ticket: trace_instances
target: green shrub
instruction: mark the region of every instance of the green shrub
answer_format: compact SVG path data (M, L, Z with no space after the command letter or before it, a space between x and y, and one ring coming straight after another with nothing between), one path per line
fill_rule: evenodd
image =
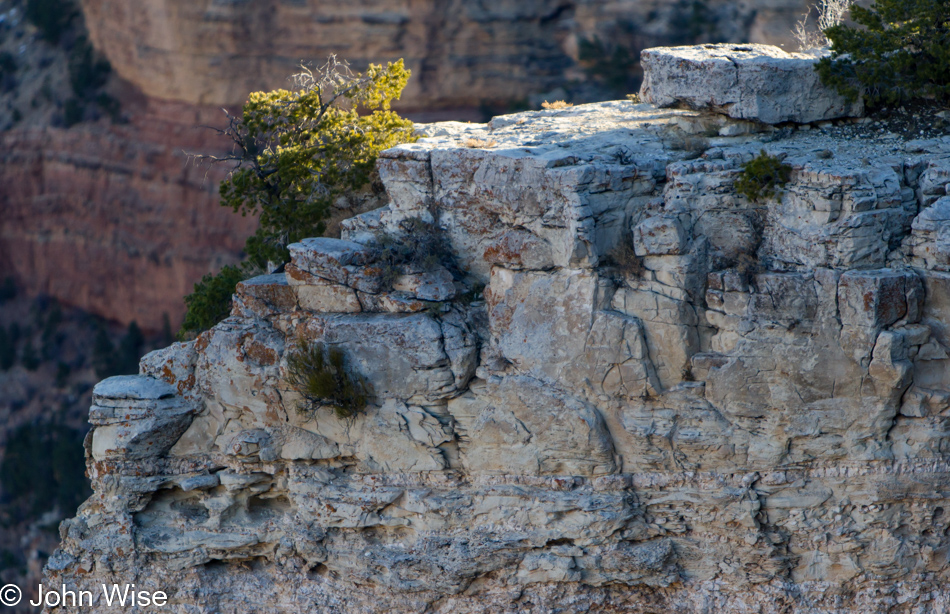
M843 24L829 28L824 32L832 44L832 56L819 61L817 69L823 82L835 88L852 101L862 94L871 105L896 104L915 98L934 98L944 101L950 97L950 4L945 0L877 0L868 9L852 3L850 10L852 20L864 28L856 28Z
M391 101L400 97L410 75L401 60L386 67L370 65L366 74L351 74L345 64L332 58L320 71L306 71L295 77L299 89L251 93L240 118L231 118L231 126L224 132L233 139L239 153L232 158L238 166L220 186L222 204L244 215L259 215L259 229L247 242L245 252L252 263L263 268L270 262L286 262L289 258L287 245L305 238L322 235L331 205L342 193L360 189L371 181L377 157L380 152L398 144L415 140L412 122L402 118L389 109Z
M735 182L735 190L752 202L757 202L771 198L788 182L793 167L783 163L778 157L768 155L764 150L744 166L739 178Z
M323 235L333 202L345 193L363 188L373 180L378 153L398 144L416 140L413 124L390 110L391 100L398 99L410 75L402 60L384 67L371 64L365 74L355 74L333 56L317 71L306 70L295 77L297 89L251 93L240 117L229 116L229 127L221 132L233 140L235 154L224 158L196 156L212 162L232 162L236 166L220 186L221 204L243 215L259 215L258 230L245 242L246 263L240 267L227 267L216 276L207 275L195 287L195 292L185 298L187 313L179 336L202 332L228 316L233 288L253 270L268 270L268 263L286 263L289 259L288 245L301 239Z
M185 297L187 311L179 335L180 339L205 331L224 319L230 314L232 300L237 284L253 275L247 267L227 265L216 275L206 274L201 281L195 284L193 292Z
M399 235L383 234L377 236L376 257L382 269L383 289L391 289L394 282L404 271L420 272L431 271L440 266L444 266L454 273L457 268L451 251L440 227L436 224L417 217L401 221L400 226L403 232Z
M633 244L631 235L626 234L617 245L608 253L606 258L607 264L614 266L619 273L623 276L638 279L642 277L645 271L642 258L636 254Z
M289 353L287 360L287 380L291 387L304 398L297 408L302 413L311 415L321 407L329 406L339 418L349 419L364 411L370 395L369 385L363 377L349 366L342 350L332 346L328 348L320 343L311 344L305 340L300 340L296 348Z

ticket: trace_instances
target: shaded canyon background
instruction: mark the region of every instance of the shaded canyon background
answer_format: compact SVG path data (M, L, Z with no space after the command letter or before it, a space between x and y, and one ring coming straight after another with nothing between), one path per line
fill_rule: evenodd
M315 64L335 53L360 71L369 63L404 58L413 75L396 109L416 121L482 121L495 114L537 107L546 99L577 103L620 98L639 89L639 51L649 46L742 41L774 43L793 50L791 30L808 8L805 0L468 0L358 0L346 3L304 0L0 0L0 420L4 460L0 468L0 580L36 586L42 565L58 541L57 526L85 496L81 445L92 384L105 375L133 370L141 353L169 342L184 313L182 298L202 276L236 260L255 223L217 205L217 186L227 169L196 165L188 153L221 153L228 147L208 126L223 126L225 108L236 112L250 91L283 87L302 62Z

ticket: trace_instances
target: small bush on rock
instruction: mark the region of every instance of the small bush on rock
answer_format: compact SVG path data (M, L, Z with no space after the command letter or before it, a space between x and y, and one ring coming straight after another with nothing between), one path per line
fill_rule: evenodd
M868 9L853 3L850 8L852 20L864 28L855 28L841 23L824 31L832 45L832 57L820 60L817 69L823 82L834 87L851 101L863 94L870 105L895 104L917 98L950 99L950 4L945 0L877 0Z
M635 250L632 244L632 240L629 236L625 236L614 249L607 254L607 259L608 264L613 265L622 276L637 279L642 277L645 271L642 258L636 254Z
M771 198L788 182L792 167L782 162L779 158L768 154L764 150L744 166L739 178L735 182L735 190L752 202L757 202Z
M305 70L294 77L298 89L251 93L240 118L230 117L230 127L223 132L235 142L236 154L224 159L236 162L236 168L220 186L222 204L244 215L259 215L258 231L248 241L244 251L252 262L264 268L268 262L286 262L289 258L287 245L305 238L322 235L331 205L344 192L358 189L370 182L378 153L398 144L415 140L413 124L389 109L391 101L399 97L410 75L401 60L386 67L371 65L365 75L351 73L347 65L332 58L318 71Z
M291 351L287 359L287 380L291 387L303 397L297 409L302 413L311 415L321 407L329 406L339 418L349 419L364 411L370 395L368 382L359 374L352 370L342 350L336 347L327 347L320 343L312 344L305 340L300 340L296 348Z
M253 273L249 267L227 265L216 275L206 274L201 281L195 284L194 292L184 298L187 310L179 335L180 340L209 329L227 317L230 313L232 297L238 283L250 277Z
M403 232L398 235L382 234L377 237L376 258L382 268L382 280L384 289L391 289L397 277L406 272L419 273L433 270L440 266L444 266L453 274L457 273L457 266L444 234L438 224L416 217L402 221L399 226Z

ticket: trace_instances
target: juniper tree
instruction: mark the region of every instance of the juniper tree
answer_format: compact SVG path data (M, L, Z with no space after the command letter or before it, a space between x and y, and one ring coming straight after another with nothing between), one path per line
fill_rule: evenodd
M950 3L946 0L877 0L867 9L853 3L850 8L852 21L863 27L857 28L842 23L824 31L832 45L832 56L819 61L817 68L823 82L834 87L851 101L863 94L870 105L897 104L914 98L931 98L942 100L950 99Z
M333 202L345 192L358 190L372 181L377 157L385 149L414 140L413 124L389 109L392 101L399 98L411 74L401 60L384 66L370 65L365 74L352 73L346 64L331 56L325 65L316 70L305 69L294 77L294 89L251 93L240 116L228 116L228 127L221 132L234 143L231 155L221 157L197 156L215 163L234 163L232 171L220 186L221 204L243 215L258 215L259 227L245 244L246 262L239 267L244 279L270 264L289 261L288 245L304 238L323 235ZM227 315L227 302L222 306L219 296L227 296L227 301L241 277L234 268L223 271L227 284L215 283L215 277L206 277L185 300L189 308L181 334L200 332ZM213 289L215 296L204 296Z

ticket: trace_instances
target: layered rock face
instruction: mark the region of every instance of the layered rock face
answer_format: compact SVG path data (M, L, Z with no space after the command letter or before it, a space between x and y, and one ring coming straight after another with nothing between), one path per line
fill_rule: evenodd
M201 276L236 260L246 237L254 231L254 221L218 206L217 185L226 170L191 163L184 151L226 150L210 130L201 130L196 126L219 121L220 109L214 114L179 104L151 102L124 125L83 124L68 130L53 128L15 130L0 134L0 210L0 266L6 275L13 275L25 293L46 295L112 320L128 323L134 320L147 329L159 330L165 314L175 326L185 309L181 299Z
M321 62L330 54L338 54L360 70L368 63L403 58L414 74L400 104L403 109L476 108L483 103L506 104L565 85L567 80L585 78L577 68L580 40L595 40L631 47L633 55L644 46L713 39L791 44L792 27L810 5L803 0L781 0L745 6L718 0L702 2L534 0L523 2L497 2L366 0L355 3L334 3L321 0L242 2L159 0L141 7L117 0L81 0L93 42L106 54L118 73L151 97L215 105L243 104L249 91L283 88L302 62Z
M160 330L166 313L175 327L184 311L181 299L202 276L238 259L245 238L254 230L253 222L216 208L216 186L224 173L191 166L182 152L215 153L221 145L200 125L223 126L219 106L242 105L250 91L286 87L302 61L319 62L334 52L360 70L367 64L405 57L414 74L400 104L403 110L453 117L481 118L480 104L523 104L531 96L590 78L578 63L580 41L596 39L636 51L645 46L705 39L786 42L793 24L805 10L805 0L780 0L747 7L717 0L703 3L640 0L580 2L545 0L526 2L397 2L377 0L346 4L312 0L238 2L161 0L140 5L106 0L85 0L81 3L91 39L129 87L121 88L122 113L130 118L128 126L86 123L71 128L16 129L0 134L0 204L5 214L0 223L0 264L28 294L44 294L124 324L134 320L148 330ZM49 75L23 75L23 92L34 91ZM65 59L55 79L66 79Z
M61 529L62 547L49 561L46 584L101 592L98 585L134 581L140 589L165 591L177 610L284 612L950 612L947 527L950 502L946 440L950 410L950 267L947 254L950 142L840 139L823 130L780 130L695 112L613 102L499 117L486 125L446 123L419 127L427 138L386 152L378 164L391 203L345 222L342 240L314 239L294 245L287 271L241 284L231 317L197 339L147 355L139 376L103 382L95 389L86 458L95 493ZM287 382L288 357L301 339L338 348L374 388L367 412L344 422L327 409L300 413L299 396ZM397 237L417 217L437 223L450 247L445 267L402 268L390 285L373 245L386 233ZM752 203L734 190L743 166L763 149L791 166L790 181L774 199ZM484 300L469 300L482 283Z

